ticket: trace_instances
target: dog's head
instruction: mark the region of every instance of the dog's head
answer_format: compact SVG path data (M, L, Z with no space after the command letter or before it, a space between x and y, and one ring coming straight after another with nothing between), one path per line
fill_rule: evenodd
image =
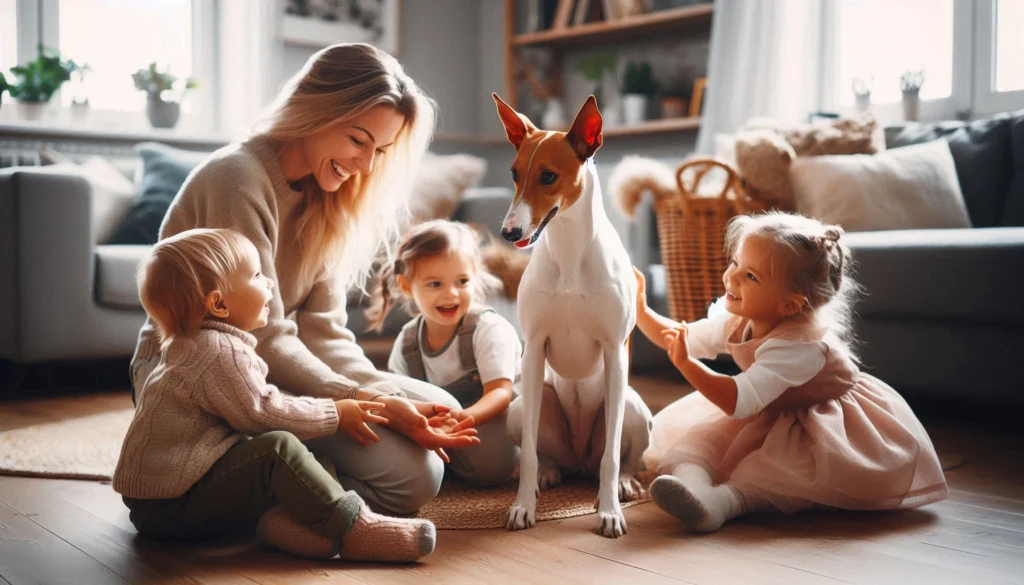
M536 242L547 223L561 211L568 209L583 193L586 162L602 145L602 118L593 95L587 98L568 132L538 130L527 117L511 108L496 94L492 94L509 142L516 148L517 155L510 169L515 189L515 196L503 223L501 232L504 239L521 248L527 248Z

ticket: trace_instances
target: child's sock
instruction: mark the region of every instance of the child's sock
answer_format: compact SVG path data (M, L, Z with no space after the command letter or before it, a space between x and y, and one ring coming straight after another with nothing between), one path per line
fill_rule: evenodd
M413 562L433 552L436 540L435 526L429 520L398 518L384 516L373 512L363 505L351 529L342 539L339 554L342 559L353 561Z
M681 521L688 527L699 532L712 532L718 529L728 520L740 515L743 511L743 504L737 491L729 485L713 486L709 474L700 466L689 464L673 469L674 475L664 475L657 478L652 484L650 490L652 498L658 506Z
M259 521L258 532L267 543L281 550L295 555L309 558L328 559L338 555L346 561L411 562L433 552L436 536L434 525L427 520L394 518L376 514L363 505L350 531L341 539L331 539L318 533L296 520L279 504L264 514Z
M331 558L338 554L340 546L340 539L331 539L316 532L294 519L286 510L283 505L277 505L263 514L259 521L257 530L261 538L269 545L294 555L310 558L325 559Z

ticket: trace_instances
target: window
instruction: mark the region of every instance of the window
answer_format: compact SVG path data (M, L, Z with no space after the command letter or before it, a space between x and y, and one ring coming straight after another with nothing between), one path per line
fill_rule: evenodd
M1024 90L1024 41L1020 35L1019 25L1024 24L1024 0L998 0L996 15L995 61L996 77L995 89L999 92Z
M92 71L86 72L81 94L88 99L91 107L98 110L141 111L145 108L145 94L135 89L131 74L155 61L182 80L193 74L192 29L191 0L61 0L59 4L59 48L63 56L88 65ZM71 104L76 90L62 92L62 102L66 106ZM182 105L184 111L189 111L189 100Z
M1024 19L1024 0L827 0L823 20L824 56L821 104L825 110L851 110L855 103L853 80L867 80L871 88L871 107L884 124L902 122L900 77L906 71L922 71L920 119L925 120L980 117L998 112L1024 108L1024 41L1017 30Z
M0 0L0 69L6 76L9 69L18 63L17 51L18 34L17 27L17 0Z
M921 100L932 100L950 97L952 93L953 53L953 0L841 0L837 13L839 47L837 57L839 74L834 77L836 85L834 90L841 107L853 106L855 101L852 86L855 79L872 80L872 97L873 104L887 104L901 101L900 77L906 71L923 71L925 81L920 92Z

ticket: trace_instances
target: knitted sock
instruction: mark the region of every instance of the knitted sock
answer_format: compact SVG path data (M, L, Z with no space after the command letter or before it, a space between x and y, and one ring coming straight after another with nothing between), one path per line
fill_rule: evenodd
M310 558L325 559L331 558L338 554L341 539L331 539L316 532L294 519L286 510L283 505L277 505L263 514L259 521L257 529L259 536L269 545L294 555Z
M339 554L342 559L353 561L412 562L433 552L437 535L434 526L429 520L397 518L380 515L363 506L351 529L342 539Z
M684 523L687 527L699 532L713 532L722 526L726 521L743 513L743 504L737 491L729 485L713 486L709 474L700 466L689 464L677 467L671 475L661 475L652 484L650 490L653 501L661 508Z

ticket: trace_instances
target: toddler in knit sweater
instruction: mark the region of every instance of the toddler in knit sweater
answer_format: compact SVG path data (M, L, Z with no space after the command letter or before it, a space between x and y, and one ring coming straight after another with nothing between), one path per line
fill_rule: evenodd
M266 382L267 366L254 351L256 340L249 332L266 324L273 282L262 274L258 253L253 244L236 232L224 229L192 229L159 242L139 272L139 291L144 308L161 330L161 361L143 385L112 483L130 511L130 519L141 535L171 538L197 538L256 525L261 537L273 546L300 556L361 561L412 562L434 551L435 529L430 521L384 517L369 510L357 494L342 488L329 461L316 458L300 441L344 431L363 444L379 439L367 423L387 424L382 402L293 396Z

